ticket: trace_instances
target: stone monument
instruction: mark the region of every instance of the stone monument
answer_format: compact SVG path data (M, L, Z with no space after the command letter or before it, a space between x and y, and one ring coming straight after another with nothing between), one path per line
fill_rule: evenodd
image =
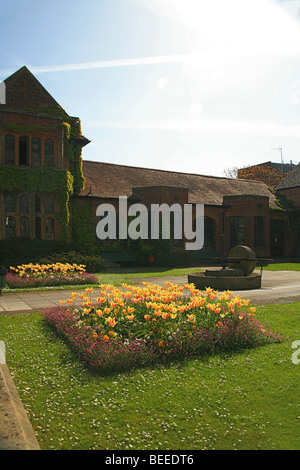
M242 245L237 245L231 249L227 258L221 258L222 264L222 269L208 269L203 272L197 272L188 275L188 283L193 283L199 289L204 289L208 287L218 290L245 290L261 288L262 270L262 266L267 265L270 259L256 258L254 253L249 247ZM261 267L260 272L253 272L258 262Z

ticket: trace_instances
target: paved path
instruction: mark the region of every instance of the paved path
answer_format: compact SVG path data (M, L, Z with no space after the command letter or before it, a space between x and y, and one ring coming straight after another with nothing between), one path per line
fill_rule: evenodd
M263 271L262 282L262 287L259 289L243 291L237 291L233 292L240 295L244 298L250 299L251 303L258 305L264 304L281 303L300 301L300 271L282 271L278 272L272 271ZM41 311L45 308L59 305L59 301L68 299L73 291L67 290L49 290L45 291L37 291L18 293L2 293L0 296L0 314L37 312ZM187 276L181 276L132 279L132 284L142 284L142 282L148 282L152 284L164 285L167 280L176 284L182 285L187 283ZM76 289L81 292L85 289Z

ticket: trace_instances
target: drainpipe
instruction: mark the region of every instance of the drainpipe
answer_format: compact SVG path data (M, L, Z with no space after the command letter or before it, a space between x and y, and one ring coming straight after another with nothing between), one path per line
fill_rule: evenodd
M224 222L225 218L225 214L228 209L232 207L232 204L227 203L223 203L222 207L224 208L223 212L222 213L222 224L221 243L221 258L223 270L226 266L226 243L225 224Z

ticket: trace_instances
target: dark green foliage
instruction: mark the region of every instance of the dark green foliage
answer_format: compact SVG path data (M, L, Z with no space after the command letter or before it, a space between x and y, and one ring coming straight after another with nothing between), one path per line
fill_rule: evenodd
M107 261L101 257L96 255L90 255L74 251L70 251L68 252L55 253L49 256L39 259L39 264L50 264L58 262L65 264L67 263L72 264L78 264L78 265L82 264L86 266L86 271L90 273L94 273L99 272L106 270L107 265Z
M46 257L60 251L68 249L69 245L61 241L50 241L26 239L19 238L21 239L16 239L0 240L0 264L6 267L12 266L15 267L22 264L33 263L38 262L41 257Z

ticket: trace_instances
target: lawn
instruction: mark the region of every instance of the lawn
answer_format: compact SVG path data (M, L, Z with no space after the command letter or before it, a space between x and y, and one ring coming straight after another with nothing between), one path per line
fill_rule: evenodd
M209 356L197 359L107 376L101 376L90 372L62 340L43 322L41 314L4 315L0 317L1 340L6 341L7 363L42 450L79 449L137 450L141 449L182 450L225 449L299 449L300 405L299 401L300 365L292 362L292 342L300 339L300 303L260 306L256 318L267 326L285 336L284 342L233 354Z
M269 266L264 267L264 269L272 271L293 270L291 271L300 271L300 263L296 263L274 263L267 265Z

